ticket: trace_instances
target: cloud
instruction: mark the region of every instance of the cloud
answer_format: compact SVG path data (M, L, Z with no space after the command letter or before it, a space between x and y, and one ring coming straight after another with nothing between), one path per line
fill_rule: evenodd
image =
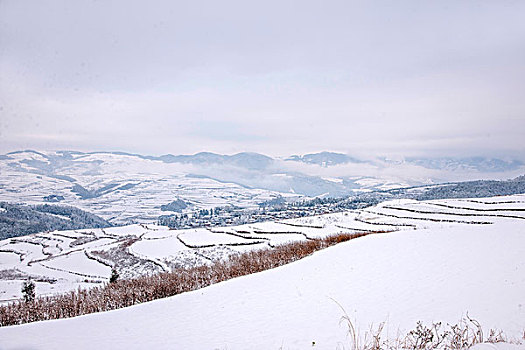
M97 150L108 149L157 154L208 151L231 153L249 150L276 155L332 150L369 157L373 155L419 155L524 154L525 104L521 92L525 90L525 25L521 18L525 5L519 2L465 3L446 1L432 4L411 2L381 3L294 1L270 1L256 4L237 1L187 3L160 1L155 7L127 1L112 1L107 3L58 1L50 3L33 3L3 2L0 14L3 53L0 59L1 149L31 148Z

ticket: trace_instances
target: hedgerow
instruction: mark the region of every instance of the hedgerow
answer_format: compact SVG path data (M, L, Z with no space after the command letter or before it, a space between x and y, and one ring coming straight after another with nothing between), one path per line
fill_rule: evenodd
M278 267L303 258L321 249L346 241L374 233L381 233L386 231L351 233L344 233L324 238L289 243L270 248L251 251L242 254L231 256L228 260L216 262L210 265L198 266L190 268L176 269L167 273L163 273L131 279L118 279L103 286L90 289L81 289L64 294L35 298L31 300L21 300L0 307L0 326L14 325L37 321L73 317L98 312L107 311L134 305L195 290L230 279Z

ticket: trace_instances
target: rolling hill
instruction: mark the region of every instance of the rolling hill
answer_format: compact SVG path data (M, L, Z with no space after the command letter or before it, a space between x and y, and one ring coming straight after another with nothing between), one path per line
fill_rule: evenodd
M141 226L113 229L93 233L91 242L81 242L86 232L53 233L28 237L35 243L55 242L56 258L32 263L34 269L40 264L94 273L94 261L58 251L76 239L83 250L109 249L122 237L133 236L141 238L130 245L130 253L158 262L169 262L177 251L194 252L202 246L232 248L235 243L261 242L245 247L270 246L286 240L303 239L340 230L355 231L388 227L396 231L356 239L319 252L289 265L220 283L206 288L123 309L73 318L0 328L3 349L38 349L110 347L114 349L173 348L239 349L243 348L266 349L270 348L301 349L308 348L331 349L352 347L346 323L340 323L341 317L347 314L363 338L371 325L387 322L382 332L383 339L394 339L416 327L417 321L455 324L468 314L481 323L487 335L490 328L503 329L509 340L520 340L525 326L525 312L523 308L525 257L523 234L525 227L525 196L516 195L504 197L426 201L399 200L353 212L296 219L284 222L202 231L171 231L156 227ZM27 252L21 263L14 260L20 270L31 259L39 260L39 248ZM33 244L3 241L2 251L8 246L21 252ZM498 349L523 349L523 346L497 345ZM97 273L107 274L108 270L101 264ZM213 252L199 251L213 260Z

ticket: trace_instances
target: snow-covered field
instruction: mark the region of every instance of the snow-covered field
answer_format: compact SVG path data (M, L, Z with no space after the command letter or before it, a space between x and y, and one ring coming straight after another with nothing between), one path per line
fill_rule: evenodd
M63 197L57 204L74 206L98 215L115 224L124 224L130 222L155 222L159 215L173 214L163 210L159 207L181 198L193 209L210 208L229 205L233 205L243 208L256 208L258 203L280 196L298 198L302 196L254 188L249 188L230 182L221 182L208 178L191 175L192 171L191 166L182 166L178 164L169 164L127 155L103 154L87 154L73 155L70 161L63 160L52 164L49 159L37 153L28 151L12 154L6 159L0 158L0 196L2 201L17 203L36 204L46 203L44 197L52 195ZM90 191L101 191L91 197L83 199L72 190L75 185L79 185Z
M384 336L395 337L415 327L417 321L455 323L468 314L478 320L486 330L496 328L504 330L510 339L521 339L525 326L525 219L525 195L501 198L466 200L447 200L424 202L402 201L386 203L354 213L344 213L290 220L287 225L272 223L224 228L224 232L266 237L288 235L297 239L323 231L327 234L337 231L339 226L369 229L378 224L398 231L359 238L318 252L300 261L274 269L224 282L199 290L119 310L67 319L0 328L0 349L86 349L101 348L124 349L302 349L310 348L329 349L352 348L345 324L338 323L343 313L339 303L364 335L370 325L386 322ZM197 245L215 242L226 247L240 237L200 230L177 232L152 227L130 246L141 254L163 259L186 249L176 238L179 234ZM473 224L468 222L486 221L491 224ZM142 229L137 225L126 233ZM404 209L417 210L425 213L413 213ZM481 213L489 216L468 216ZM4 264L14 262L9 257ZM433 210L440 214L427 214Z
M21 297L21 286L24 280L31 277L36 283L37 295L49 295L102 284L108 281L113 266L118 270L122 278L129 278L141 275L169 271L175 268L208 264L251 249L270 248L287 242L314 239L339 233L352 233L372 231L412 231L419 232L426 229L444 231L450 228L466 228L497 227L501 224L511 224L518 229L525 220L525 195L510 196L471 200L467 199L441 200L421 202L410 200L399 200L382 203L376 206L354 211L293 219L236 226L178 230L170 230L166 227L151 225L134 225L103 229L87 229L71 231L58 231L31 235L0 241L0 302L8 302ZM369 252L370 256L374 256L379 252Z
M191 212L215 207L234 206L241 208L257 208L259 203L283 197L291 200L304 199L324 195L335 197L420 185L436 186L435 182L468 180L473 178L486 179L504 179L513 178L524 173L525 165L518 161L491 159L449 159L399 162L378 159L354 163L355 159L346 155L324 152L303 157L273 158L254 153L244 153L228 156L204 152L193 155L179 156L167 155L159 157L117 152L100 152L48 151L42 152L27 150L0 154L0 199L7 202L33 204L52 203L74 206L100 216L114 224L145 223L156 222L159 215L171 213L161 210L161 206L176 202L170 209ZM413 188L417 192L423 188Z
M112 348L265 348L300 349L313 346L330 349L350 346L343 327L338 322L343 313L338 302L364 332L369 325L387 321L389 337L393 337L414 327L416 320L456 322L468 312L488 328L495 327L505 330L508 336L518 338L525 327L525 194L504 197L424 201L398 200L359 210L273 222L206 229L172 230L156 225L133 225L116 228L49 232L0 241L0 301L7 302L21 297L21 283L29 277L36 281L37 294L46 295L99 285L108 281L111 267L116 267L124 278L213 262L250 249L266 248L291 241L312 239L343 232L390 231L394 232L360 238L317 253L301 261L276 269L226 282L197 291L125 309L68 320L53 321L0 329L0 348L90 348L110 343Z

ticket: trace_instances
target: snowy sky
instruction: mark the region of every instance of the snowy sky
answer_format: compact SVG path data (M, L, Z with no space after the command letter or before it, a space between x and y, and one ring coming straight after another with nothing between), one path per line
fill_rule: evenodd
M290 1L43 1L1 0L0 5L0 152L29 148L39 149L116 150L153 154L198 152L203 150L225 153L252 151L275 155L331 150L358 155L507 155L524 158L525 150L525 1L516 1Z

